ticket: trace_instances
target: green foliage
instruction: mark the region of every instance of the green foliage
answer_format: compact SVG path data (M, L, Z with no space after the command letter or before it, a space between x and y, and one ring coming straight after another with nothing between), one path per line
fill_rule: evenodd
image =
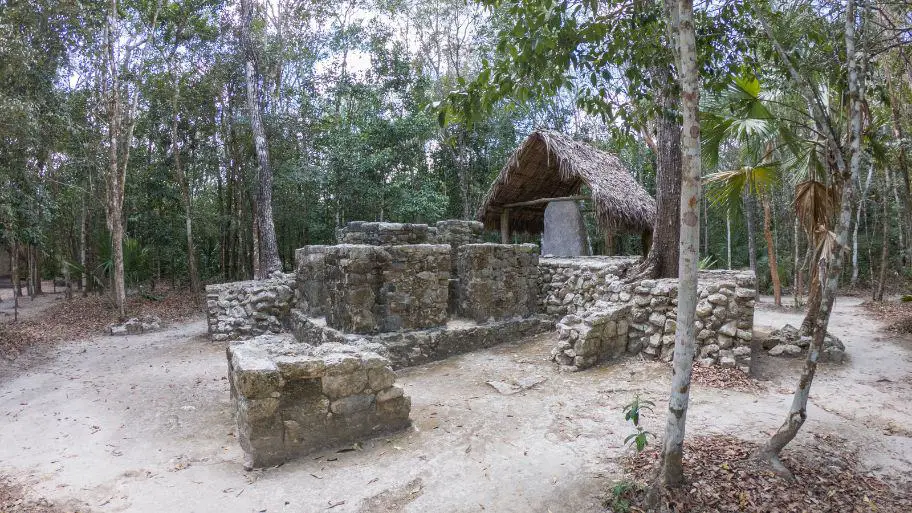
M648 411L653 411L654 403L648 400L641 400L640 396L636 395L632 401L624 406L623 412L626 420L632 423L636 431L625 438L624 443L627 444L633 441L636 451L640 452L645 448L648 443L648 436L655 436L640 425L640 418L641 412Z
M611 488L610 493L610 497L605 501L604 505L615 513L626 513L631 511L631 506L630 495L637 491L638 487L635 483L625 481L621 481L614 484Z
M715 259L712 255L706 255L698 261L698 270L708 270L713 268L717 265L717 261Z

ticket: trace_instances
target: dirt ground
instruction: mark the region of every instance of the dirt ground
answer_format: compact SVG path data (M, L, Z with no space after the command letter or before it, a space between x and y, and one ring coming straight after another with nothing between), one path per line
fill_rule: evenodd
M401 371L399 381L413 400L413 428L395 436L368 441L353 450L319 452L307 458L262 471L244 472L229 400L224 345L207 341L205 321L200 317L157 333L126 337L104 337L58 344L0 367L0 471L31 500L46 499L63 511L132 512L443 512L602 512L601 499L612 481L622 477L617 457L628 451L622 441L631 431L620 410L636 393L661 405L669 388L669 366L632 359L575 374L561 374L547 360L552 334ZM856 298L839 299L830 329L846 343L849 359L843 366L822 365L813 387L808 421L795 443L813 445L817 435L836 434L861 451L861 466L874 475L899 476L912 474L912 337L884 332ZM762 441L782 422L802 361L764 358L758 364L762 390L741 392L694 386L688 418L688 436L715 433ZM799 312L758 308L755 325L774 327L801 321ZM485 382L544 378L531 389L505 396ZM664 419L659 412L643 418L646 429L661 433Z

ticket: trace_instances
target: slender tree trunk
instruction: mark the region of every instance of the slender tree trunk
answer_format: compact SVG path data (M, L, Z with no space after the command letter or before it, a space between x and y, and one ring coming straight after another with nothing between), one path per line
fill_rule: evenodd
M15 235L10 235L10 250L11 274L13 290L14 312L14 322L18 320L18 315L19 299L21 295L19 271L19 248L18 241Z
M859 63L855 48L855 12L853 0L847 0L845 30L850 114L850 138L848 176L842 176L842 191L839 216L835 233L835 247L832 255L825 252L819 255L816 273L822 286L819 312L816 317L812 340L803 371L785 422L761 449L760 456L769 461L777 472L790 478L794 478L779 459L780 452L795 437L807 418L807 405L809 394L824 341L837 290L843 263L843 251L846 247L853 220L852 211L856 193L855 186L859 179L862 126L861 103L864 97L863 75L859 77L859 68L865 69L864 65Z
M646 258L634 273L638 279L648 277L653 278L677 276L680 234L681 174L681 129L674 114L681 100L666 69L662 67L653 69L657 80L664 84L658 87L656 93L660 112L656 120L657 135L656 140L658 152L656 156L657 171L656 182L656 191L657 213L649 250Z
M764 236L767 244L767 248L772 286L773 286L774 302L776 306L781 306L781 284L778 272L778 268L776 256L776 251L771 228L771 212L770 199L764 194L761 200L764 213Z
M890 173L889 169L885 169L884 184L881 197L882 203L882 236L878 284L874 298L875 301L882 301L885 289L888 262L889 234L889 213L888 204L889 206Z
M11 275L14 299L21 296L21 292L19 272L19 248L18 241L15 235L10 235L10 249Z
M180 83L176 73L173 80L171 146L175 177L180 188L185 222L185 230L187 246L187 262L190 281L190 290L194 297L198 296L202 290L197 265L192 226L192 207L189 181L183 168L178 140L178 103L180 91Z
M898 151L897 160L899 177L897 181L901 184L903 191L899 196L902 200L900 206L902 211L901 222L904 234L905 243L903 250L906 265L912 264L912 188L910 184L908 160L905 136L902 123L901 102L899 84L895 84L889 67L885 66L888 90L890 97L893 137L898 143Z
M862 213L865 209L867 196L872 180L874 168L873 163L870 163L866 180L862 192L858 207L856 210L856 214L852 238L852 271L850 284L853 289L857 284L859 271L858 264L858 232Z
M750 269L756 275L757 270L756 257L756 246L754 230L754 213L753 208L754 204L753 195L747 192L742 194L744 207L748 240L748 253Z
M87 221L88 215L85 197L82 197L82 209L80 227L79 252L79 262L81 269L80 276L79 289L85 297L87 291L87 271L86 267L87 263L86 258Z
M677 50L676 54L681 86L683 106L682 166L679 267L679 286L672 384L669 401L662 455L660 479L665 486L679 486L683 481L683 445L689 397L692 368L695 354L695 312L697 300L701 183L700 127L699 122L699 70L697 62L692 0L666 0L666 9L670 15L669 31L676 42Z
M252 250L253 274L255 278L262 279L261 267L261 246L259 242L260 232L257 220L257 216L253 216L252 225Z
M260 249L257 279L262 279L282 269L282 263L279 256L272 210L272 171L269 160L267 141L262 120L256 56L251 31L253 8L250 0L241 0L241 37L245 55L245 75L247 87L247 103L258 163L257 197L255 213L259 234Z
M28 295L31 300L34 300L36 292L35 289L35 270L34 249L34 245L29 242L26 246L26 253L27 273L26 286Z
M34 287L36 296L43 294L42 284L41 265L43 257L40 247L37 245L33 245L34 257L34 277L35 283Z
M797 308L800 304L802 282L801 278L800 257L799 222L796 216L793 225L793 266L794 270L793 277L793 308Z
M729 211L726 211L726 238L727 260L727 269L732 269L732 263L731 240L731 216Z

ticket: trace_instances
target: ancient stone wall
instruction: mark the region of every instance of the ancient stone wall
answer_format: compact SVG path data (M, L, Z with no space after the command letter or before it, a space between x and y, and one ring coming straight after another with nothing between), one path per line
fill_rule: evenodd
M553 320L540 316L517 318L482 324L477 324L462 320L452 321L445 326L437 328L366 335L347 334L327 326L324 319L309 317L296 310L292 314L291 330L297 340L308 345L319 345L329 343L344 343L375 352L389 359L394 369L417 365L505 343L516 342L532 336L552 330L554 326Z
M245 453L245 465L249 468L275 465L321 448L347 445L371 436L408 426L411 401L395 383L395 375L387 360L379 355L341 344L325 344L316 348L295 341L290 335L267 335L230 346L227 351L231 394L236 410L239 442Z
M423 245L380 246L338 245L327 248L323 257L326 294L328 298L327 325L347 333L372 333L440 326L447 321L448 287L450 272L450 247L446 245Z
M630 306L627 352L668 361L672 358L676 325L677 279L644 280L626 284L620 276L635 260L612 257L599 259L542 259L540 264L542 299L546 312L554 316L567 315L585 316L601 301ZM719 364L726 367L737 367L745 371L749 370L751 358L751 343L756 285L754 273L734 271L708 271L700 273L698 290L701 297L697 307L697 362L702 365Z
M266 333L278 333L287 325L294 298L295 278L293 274L284 274L267 280L234 282L206 286L208 331L212 339L217 341L234 340L249 338Z
M325 315L328 305L328 299L325 284L325 253L333 246L319 245L308 245L295 251L296 268L296 307L306 312L310 315L319 316Z
M476 221L454 220L444 220L436 223L433 229L430 242L441 244L450 244L453 248L467 244L484 243L484 228L482 223Z
M553 360L560 364L563 370L575 371L591 367L602 361L615 359L626 353L628 346L628 322L631 306L600 302L582 317L572 314L565 316L557 325L559 339L551 354Z
M637 261L637 257L586 257L573 259L561 258L541 258L539 264L541 283L541 294L543 309L549 315L558 316L585 311L594 306L597 301L606 297L609 285L626 274L627 270ZM629 297L621 302L628 301Z
M340 244L374 245L379 246L407 244L423 244L428 243L429 227L425 224L417 224L395 223L355 221L348 223L345 227L339 230L337 239Z
M540 304L539 291L538 247L534 244L510 245L485 243L463 245L457 249L458 311L460 315L482 323L490 319L504 319L517 316L523 317L538 313Z
M753 318L754 314L755 280L753 273L719 272L701 272L698 288L700 299L696 308L697 363L704 365L718 364L724 367L736 367L748 373L750 367ZM625 286L621 292L612 292L608 298L617 297L625 290L633 296L632 303L628 350L634 354L640 347L644 355L670 361L673 355L674 339L676 329L677 279L656 280L645 280L637 284Z

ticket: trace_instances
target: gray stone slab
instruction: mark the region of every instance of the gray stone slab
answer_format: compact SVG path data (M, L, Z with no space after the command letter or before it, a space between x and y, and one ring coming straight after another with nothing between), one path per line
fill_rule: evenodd
M577 201L553 201L548 203L544 215L544 232L542 236L541 247L542 255L558 257L569 257L586 256L590 254L585 224Z

